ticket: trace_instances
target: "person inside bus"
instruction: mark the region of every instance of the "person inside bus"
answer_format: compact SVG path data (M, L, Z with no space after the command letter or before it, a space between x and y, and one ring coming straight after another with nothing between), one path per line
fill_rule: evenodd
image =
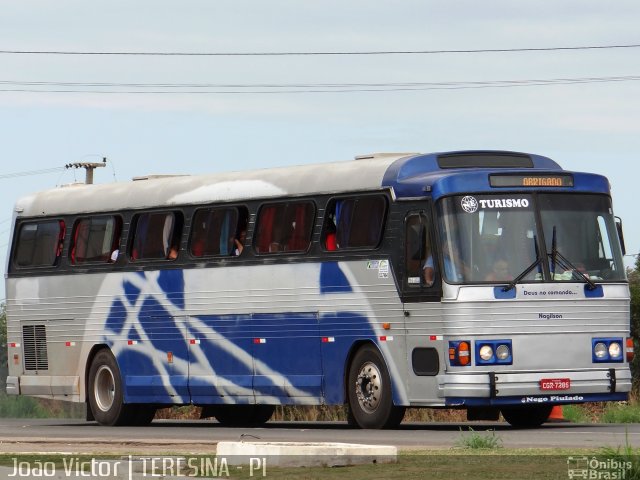
M504 258L500 257L495 260L492 265L492 270L485 277L485 281L510 281L514 279L509 272L509 267L508 263Z
M173 260L177 258L179 249L178 245L174 245L176 244L172 245L171 246L168 253L167 254L166 258L170 260Z
M235 247L233 250L233 256L239 256L241 255L244 248L244 244L246 240L246 228L245 228L241 230L236 238L234 238L234 243Z
M326 250L330 251L334 251L338 250L336 229L335 225L332 220L327 223L326 231L327 231L325 238L325 246Z
M465 263L456 255L451 253L448 242L443 243L443 259L445 276L449 281L456 282L462 281L466 278L468 278L469 270ZM429 254L423 266L423 276L426 286L429 287L433 285L435 278L435 272L434 259L432 254Z

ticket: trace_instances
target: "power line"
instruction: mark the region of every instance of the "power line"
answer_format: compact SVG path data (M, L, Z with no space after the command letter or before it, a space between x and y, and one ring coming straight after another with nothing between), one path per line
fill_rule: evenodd
M18 177L38 175L58 172L65 169L65 167L57 167L53 168L39 170L36 170L20 172L5 174L0 174L0 179L16 178Z
M391 50L369 51L311 51L307 52L299 51L271 52L162 52L136 51L73 51L51 50L0 50L0 54L15 55L55 55L78 56L186 56L229 57L258 56L346 56L369 55L424 55L447 54L476 54L499 53L546 52L557 51L600 50L638 48L640 44L618 44L611 45L572 46L556 47L520 48L474 49L420 50Z
M640 81L640 75L629 75L625 76L589 77L542 79L475 81L364 83L306 84L227 84L197 83L127 83L105 82L98 83L76 82L38 82L5 80L0 82L0 92L43 93L83 93L106 94L275 94L320 93L384 92L501 88L621 82ZM1 88L3 86L16 88Z

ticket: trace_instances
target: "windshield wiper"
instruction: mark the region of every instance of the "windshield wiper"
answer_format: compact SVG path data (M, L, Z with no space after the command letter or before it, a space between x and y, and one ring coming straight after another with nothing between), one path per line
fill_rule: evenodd
M560 263L566 270L572 270L572 276L576 277L588 284L588 289L593 290L597 288L597 285L585 273L581 271L569 260L558 251L557 246L556 225L553 226L552 240L551 265L551 274L552 280L555 280L555 269L556 263ZM559 258L561 262L557 262Z
M529 266L519 275L501 290L505 292L509 291L515 288L518 283L528 275L531 271L542 263L542 257L540 257L537 239L535 234L533 238L536 257L536 260Z
M550 255L551 257L551 263L550 268L551 276L552 280L555 279L555 269L557 261L557 253L558 255L557 246L557 242L556 227L554 224L552 232L552 250Z
M560 260L558 263L562 265L566 270L571 270L573 277L577 277L577 279L581 280L588 284L588 289L593 290L597 288L596 283L588 277L585 273L581 271L572 263L558 251L556 251L551 255L555 255L555 258Z

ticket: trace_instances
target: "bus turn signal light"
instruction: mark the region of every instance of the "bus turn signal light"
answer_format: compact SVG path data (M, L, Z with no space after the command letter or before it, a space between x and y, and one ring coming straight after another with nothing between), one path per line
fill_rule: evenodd
M466 366L470 365L471 361L470 348L470 341L449 341L449 358L451 366Z
M626 341L626 359L628 363L632 362L634 358L634 347L633 338L627 336Z

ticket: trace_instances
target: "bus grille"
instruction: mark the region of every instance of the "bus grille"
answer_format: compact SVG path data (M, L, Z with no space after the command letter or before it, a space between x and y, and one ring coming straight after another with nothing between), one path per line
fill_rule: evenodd
M48 359L47 346L46 329L44 325L23 325L23 338L25 369L29 371L48 370Z

